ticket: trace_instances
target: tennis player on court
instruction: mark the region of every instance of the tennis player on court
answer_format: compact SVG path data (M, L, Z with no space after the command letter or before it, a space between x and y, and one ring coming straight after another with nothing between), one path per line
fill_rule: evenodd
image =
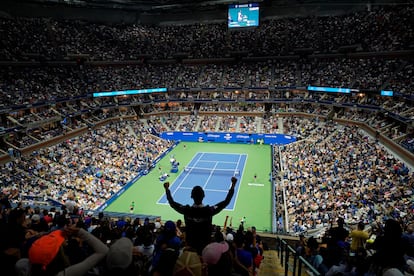
M197 250L197 251L200 256L204 247L211 242L212 226L212 218L226 207L230 202L234 194L234 189L237 182L237 177L231 177L231 186L225 199L222 201L212 206L207 205L203 205L202 201L205 196L203 188L199 186L192 187L191 197L194 201L193 206L187 205L183 205L174 201L169 188L169 182L165 182L164 185L167 199L171 207L179 213L184 215L186 244L191 247Z

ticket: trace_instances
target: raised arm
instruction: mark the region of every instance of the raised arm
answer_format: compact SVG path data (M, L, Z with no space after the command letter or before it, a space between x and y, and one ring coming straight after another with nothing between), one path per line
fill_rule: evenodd
M220 202L213 206L214 209L213 214L214 215L218 213L226 207L230 202L234 194L234 189L237 182L237 178L236 177L232 177L231 180L231 186L226 197L224 201Z
M64 231L71 234L68 235L76 235L82 240L88 244L95 252L89 256L81 262L68 267L58 273L57 276L73 276L82 275L86 274L89 270L95 266L103 259L104 259L108 251L108 247L98 239L90 233L84 230L85 229L81 229L74 227L69 228Z
M171 207L179 213L183 214L184 212L184 206L179 203L175 202L173 198L172 197L171 192L169 188L169 182L166 182L163 184L165 189L167 199Z

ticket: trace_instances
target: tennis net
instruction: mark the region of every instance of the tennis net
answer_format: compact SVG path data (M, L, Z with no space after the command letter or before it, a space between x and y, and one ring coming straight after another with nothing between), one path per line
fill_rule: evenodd
M183 171L196 173L213 174L231 175L234 176L239 175L239 170L235 169L214 169L208 168L190 167L185 167Z

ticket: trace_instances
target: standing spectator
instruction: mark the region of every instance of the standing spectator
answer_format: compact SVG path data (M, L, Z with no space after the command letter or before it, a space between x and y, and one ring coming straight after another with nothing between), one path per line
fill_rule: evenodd
M337 227L334 227L329 230L329 239L327 245L328 254L326 262L329 266L333 265L337 265L341 260L343 256L342 255L343 250L342 249L347 246L346 241L349 235L349 231L344 228L344 219L340 217L340 218L337 219Z
M362 221L358 223L357 228L358 229L353 230L350 235L351 239L352 239L350 247L351 252L356 254L359 255L365 255L365 243L367 239L368 241L369 236L369 232L364 231L365 226L363 222Z
M135 206L135 202L133 200L130 205L130 213L132 214L134 211Z
M376 238L374 245L376 252L374 255L374 265L375 263L379 273L383 270L392 268L396 268L402 271L405 264L404 255L405 251L405 247L403 243L402 234L402 229L398 222L392 219L388 219L385 224L384 231L384 235Z
M202 187L198 186L194 187L191 193L191 197L194 201L193 206L185 205L185 206L178 203L173 200L169 187L169 182L164 183L167 198L171 207L178 212L184 215L184 217L186 228L186 239L187 245L196 249L199 255L201 255L203 248L211 241L212 225L212 218L227 206L233 196L237 178L233 177L231 179L231 186L224 201L218 203L212 206L207 205L203 205L202 201L205 195Z

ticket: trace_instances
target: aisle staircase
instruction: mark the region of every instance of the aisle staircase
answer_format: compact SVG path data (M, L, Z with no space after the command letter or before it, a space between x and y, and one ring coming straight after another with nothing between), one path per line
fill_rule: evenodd
M267 250L263 252L263 254L264 258L262 262L259 270L257 276L275 276L284 275L284 268L280 265L280 261L277 255L277 251L275 250Z
M265 244L267 249L263 253L264 258L262 261L260 268L257 272L256 276L310 276L308 275L317 276L321 275L303 258L297 256L294 249L297 237L293 238L290 236L278 236L284 240L272 238L272 234L261 233L263 244Z
M276 250L267 250L263 252L264 258L258 271L257 276L282 276L286 275L291 276L315 276L318 274L312 272L304 267L302 267L300 275L297 269L293 273L293 265L294 259L291 255L289 258L289 264L287 268L281 265L281 261Z

